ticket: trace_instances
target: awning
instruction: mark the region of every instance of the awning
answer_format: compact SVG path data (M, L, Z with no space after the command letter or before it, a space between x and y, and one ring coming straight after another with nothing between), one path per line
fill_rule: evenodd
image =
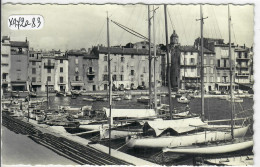
M26 83L11 83L11 86L26 86Z
M206 123L202 122L202 120L198 117L195 117L191 118L182 119L172 120L161 120L147 121L147 124L153 129L155 130L156 136L158 136L166 130L170 128L171 129L172 129L178 133L182 133L191 131L196 129L197 127L195 126L200 126L207 125Z
M230 83L215 83L219 86L230 86ZM232 86L236 86L238 85L233 83Z
M32 83L32 86L41 86L41 83Z
M84 83L82 82L80 83L71 83L71 86L84 86Z
M130 118L138 118L151 117L155 117L156 115L155 110L153 109L112 109L111 112L111 117L118 117L127 118L125 117ZM104 108L104 109L108 118L109 115L109 110L108 108Z

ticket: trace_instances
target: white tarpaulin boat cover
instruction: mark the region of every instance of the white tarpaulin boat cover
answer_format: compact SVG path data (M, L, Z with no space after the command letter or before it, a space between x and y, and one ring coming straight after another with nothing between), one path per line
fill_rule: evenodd
M152 128L153 128L156 134L156 136L158 136L164 131L169 128L172 129L178 133L182 133L194 130L198 127L195 126L203 126L207 125L206 123L202 122L201 118L197 117L193 117L191 118L180 119L174 120L161 120L147 121L148 125Z
M151 109L112 109L111 112L111 117L120 117L127 118L125 117L132 118L139 118L152 117L156 117L156 115L155 110ZM109 110L108 108L104 108L105 112L106 112L106 116L109 117Z

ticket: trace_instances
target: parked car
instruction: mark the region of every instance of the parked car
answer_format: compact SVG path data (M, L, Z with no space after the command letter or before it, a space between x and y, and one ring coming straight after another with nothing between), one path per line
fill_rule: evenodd
M174 92L177 92L178 91L178 87L174 87L170 89Z
M116 87L112 87L112 91L118 91L118 88Z
M183 94L187 92L187 90L183 89L179 89L178 92L179 93Z
M221 92L217 90L213 90L208 92L211 94L216 95L221 95Z
M147 88L143 85L140 85L136 88L140 90L145 90Z
M131 86L131 90L137 90L137 87L135 86Z

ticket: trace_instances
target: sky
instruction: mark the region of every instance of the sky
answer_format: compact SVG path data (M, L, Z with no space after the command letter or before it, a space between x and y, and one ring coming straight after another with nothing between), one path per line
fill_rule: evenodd
M145 36L148 36L148 5L91 5L87 4L71 5L41 5L37 4L27 5L15 4L17 5L8 4L4 4L2 10L2 35L7 35L11 37L11 40L23 40L27 37L30 43L30 47L37 49L57 49L66 50L71 49L90 48L99 44L106 45L107 31L106 22L107 12L110 19L130 28ZM170 36L175 29L179 37L179 43L182 45L193 45L195 39L200 36L200 22L195 20L200 18L200 5L167 5L168 32ZM250 47L253 45L254 29L254 5L230 5L230 13L232 18L231 35L231 39L233 43ZM204 37L217 38L223 38L225 42L228 42L228 9L227 5L202 5L204 17L208 17L204 22ZM13 14L41 14L44 18L44 24L42 29L38 30L10 30L7 25L8 17ZM124 45L129 42L137 42L143 40L132 35L110 22L110 38L111 46L116 45ZM151 28L153 33L153 23L155 26L155 34L156 43L161 43L165 44L164 6L156 4L155 8L160 7L156 10L154 23L152 22ZM153 10L153 5L150 5L150 9ZM151 16L154 13L150 12Z

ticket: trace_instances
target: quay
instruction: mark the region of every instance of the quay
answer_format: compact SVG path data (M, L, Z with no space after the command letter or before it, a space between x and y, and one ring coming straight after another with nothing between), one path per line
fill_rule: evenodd
M3 112L2 117L2 121L3 125L12 131L16 133L26 135L30 138L37 143L46 147L60 155L65 157L81 165L87 164L90 165L157 165L153 163L121 152L113 149L111 149L111 157L108 153L108 147L98 144L90 144L90 141L77 136L73 136L68 133L61 127L54 126L50 126L43 124L39 124L35 121L30 119L29 122L25 122L29 119L17 119L10 116L7 113Z

